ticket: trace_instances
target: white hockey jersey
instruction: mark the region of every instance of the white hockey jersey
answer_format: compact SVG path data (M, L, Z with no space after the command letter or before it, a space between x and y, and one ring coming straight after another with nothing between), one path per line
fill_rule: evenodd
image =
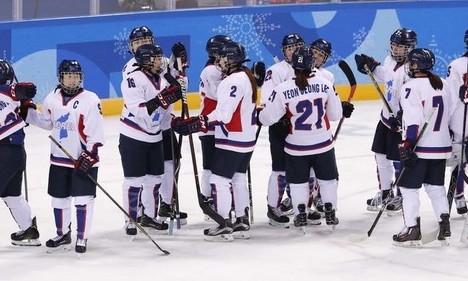
M218 102L214 111L207 115L210 125L216 125L215 130L215 146L218 148L242 153L253 152L256 141L256 102L252 97L253 95L251 83L246 73L242 71L231 74L220 82L217 92Z
M51 131L51 136L55 138L71 155L74 159L78 159L79 155L83 150L87 150L93 153L97 153L97 148L103 145L105 141L104 136L104 124L101 107L101 103L99 97L94 93L83 89L73 97L65 98L61 93L61 89L55 89L46 96L42 105L42 111L37 111L29 108L26 122ZM70 167L74 167L73 162L62 152L63 151L52 142L50 159L52 164L59 166Z
M335 77L333 73L322 67L320 68L314 68L313 70L313 74L317 75L315 76L320 76L324 78L329 81L333 86L335 83Z
M453 142L458 143L461 141L463 132L464 110L465 106L463 102L459 99L459 91L460 87L465 83L464 78L468 84L468 57L460 57L451 62L448 67L447 76L446 80L448 85L451 97L452 97L454 106L451 120L450 127L454 134ZM465 129L465 134L468 133L468 125Z
M374 69L373 74L376 80L384 83L385 89L383 93L393 113L396 115L399 110L401 109L399 103L400 98L399 96L401 87L404 83L410 79L405 70L405 65L402 65L397 68L397 63L391 56L387 56L384 61L382 65L378 66ZM392 128L391 127L388 120L391 116L385 105L381 112L381 120L388 128Z
M400 91L400 103L403 110L402 121L402 128L403 130L402 139L407 139L407 131L409 126L417 126L418 130L417 134L419 135L433 108L437 108L436 109L427 127L419 141L415 150L418 157L425 159L446 159L450 157L452 149L451 140L449 130L450 115L452 104L451 96L448 91L448 86L443 78L443 90L434 90L431 85L428 78L413 78L403 85Z
M21 102L13 100L13 99L10 93L10 86L4 85L0 87L0 140L5 138L16 132L22 128L26 126L26 124L23 120L16 112L16 110L19 106Z
M201 100L201 115L207 115L211 113L215 109L217 105L217 90L219 85L221 81L225 76L215 65L211 64L206 66L202 71L200 75L199 93ZM215 127L210 125L206 133L200 131L199 136L208 135L214 135Z
M342 107L341 102L334 89L332 84L324 78L319 76L308 77L309 86L304 91L300 91L296 85L294 80L289 80L278 85L274 90L264 109L259 114L259 120L264 126L269 126L275 123L286 113L291 121L291 130L285 140L285 152L289 154L298 156L319 154L327 151L333 148L334 143L329 121L338 121L342 116Z
M262 106L266 104L270 98L273 91L276 86L285 81L293 79L295 77L295 73L290 63L283 60L271 66L271 67L266 70L265 80L262 86L261 91L262 94L260 103Z

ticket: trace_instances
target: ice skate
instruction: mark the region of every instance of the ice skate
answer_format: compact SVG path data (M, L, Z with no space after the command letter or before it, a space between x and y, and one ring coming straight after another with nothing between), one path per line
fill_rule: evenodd
M267 206L268 209L267 216L269 219L269 224L272 226L278 227L289 228L289 223L290 219L287 216L283 215L281 211L268 205Z
M63 235L59 235L51 239L50 239L46 242L46 246L48 247L47 253L70 251L71 247L71 233L70 231Z
M370 211L379 211L383 204L383 202L390 194L390 190L384 190L376 193L376 195L372 198L371 199L367 199L367 210Z
M137 229L135 225L131 222L126 222L125 227L125 231L127 235L133 236L137 235ZM141 219L140 220L141 222Z
M40 246L41 244L40 240L39 239L40 235L38 231L36 222L36 218L35 217L32 219L32 223L30 227L25 230L21 230L15 233L11 233L11 242L13 245L24 246Z
M307 217L306 208L304 204L299 204L297 208L298 208L299 214L295 216L294 221L294 226L299 229L302 234L305 234L305 226L307 226Z
M439 223L439 233L437 239L438 240L441 242L441 246L448 246L450 241L451 232L450 227L450 220L449 222L450 215L446 213L445 213L440 216L442 220Z
M336 216L332 203L329 203L329 202L324 204L325 210L325 215L326 223L329 227L331 232L332 231L336 228L334 227L339 224L339 221L337 217Z
M455 197L455 203L457 211L458 214L462 215L466 215L468 211L468 210L465 198L464 199L464 195L460 195Z
M236 239L249 239L250 237L249 231L250 229L250 225L248 216L241 216L243 217L238 217L233 225L233 237Z
M402 202L402 197L400 196L395 196L391 198L390 198L388 203L386 207L387 215L391 217L400 215L403 213Z
M87 249L87 239L77 239L75 247L75 252L79 254L85 253Z
M321 220L322 216L320 212L311 209L308 214L307 216L307 220L308 224L315 225L321 225Z
M285 198L281 203L279 208L281 211L283 215L288 216L293 215L293 209L292 202L290 198Z
M173 209L173 206L162 201L158 212L159 217L160 217L163 219L168 219L174 216L174 219L176 219L176 213ZM187 217L188 217L187 213L183 212L179 212L179 217L181 226L182 225L186 225L187 223Z
M203 202L209 206L210 208L214 210L214 202L212 198L210 197L206 197L202 195ZM211 221L213 221L210 216L205 213L204 214L204 220L208 222Z
M313 203L317 212L319 212L322 218L326 217L325 216L324 204L323 203L321 199L321 197L317 197L315 198Z
M233 233L233 227L232 223L230 219L226 219L224 225L222 226L220 225L215 227L209 228L204 230L204 240L208 241L223 242L229 242L234 240L232 233Z
M405 227L399 234L395 234L393 237L393 245L401 247L420 247L422 246L420 224L420 219L418 216L417 220L417 224L414 226L409 227Z
M140 225L144 227L147 227L159 233L167 233L168 227L169 229L168 224L167 224L163 221L161 221L161 222L156 219L151 218L145 214L143 214L142 218L141 216L141 221Z

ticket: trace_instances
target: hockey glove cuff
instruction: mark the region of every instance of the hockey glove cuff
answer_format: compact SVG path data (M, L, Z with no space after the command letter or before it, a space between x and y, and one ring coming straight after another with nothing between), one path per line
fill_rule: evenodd
M342 105L343 115L346 119L347 118L351 117L352 113L354 110L354 106L353 104L346 101L342 101Z
M174 103L182 98L182 92L180 87L178 86L171 86L164 89L154 98L148 101L147 101L146 105L148 114L150 115L159 107L166 109L168 108L170 104Z
M186 119L182 119L181 117L177 117L172 120L171 125L172 129L176 132L182 135L187 135L198 132L207 132L208 130L208 120L207 116L201 115L194 117L190 117Z
M89 173L89 171L92 167L94 165L98 162L99 162L99 158L97 155L93 154L86 150L85 150L81 152L80 156L76 162L75 163L75 170L78 176L83 177L81 178L86 178Z
M24 121L26 121L27 116L29 107L30 108L32 108L36 111L37 107L35 103L30 99L24 99L26 100L21 100L21 105L20 105L18 114L21 116Z

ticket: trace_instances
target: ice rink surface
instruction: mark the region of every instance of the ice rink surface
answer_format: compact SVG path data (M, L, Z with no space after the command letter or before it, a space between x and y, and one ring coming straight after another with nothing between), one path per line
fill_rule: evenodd
M284 229L269 227L267 216L266 195L267 183L270 172L270 160L267 130L262 130L251 163L255 223L251 225L250 240L236 240L230 243L203 241L203 230L213 224L206 222L197 202L188 138L184 138L182 149L183 156L179 184L181 210L189 214L188 225L174 231L173 235L151 234L154 240L172 255L164 256L141 232L132 240L123 230L124 215L104 193L99 190L95 206L94 219L86 253L78 257L74 251L50 254L46 253L45 241L56 235L50 198L47 194L47 183L50 147L49 132L31 126L26 129L26 148L28 155L27 171L29 200L37 219L42 243L42 247L20 247L11 245L9 235L18 229L5 206L0 208L0 281L33 280L53 281L112 280L206 280L240 281L259 280L373 280L468 280L468 247L459 241L465 219L452 211L452 238L450 246L442 248L438 242L432 242L419 249L396 247L392 245L392 235L398 233L403 226L402 216L394 217L382 216L371 237L363 243L352 243L346 238L351 234L366 233L378 213L366 211L366 199L374 196L378 188L373 155L370 148L381 105L380 101L356 101L353 116L345 121L335 146L340 178L337 216L341 221L333 233L329 235L327 225L307 226L305 236L294 228ZM118 150L119 116L105 117L106 144L100 151L101 163L98 182L121 205L123 176ZM427 195L421 190L421 221L423 234L438 226ZM198 138L194 137L199 174L201 172L201 153ZM74 216L72 222L73 246L76 234Z

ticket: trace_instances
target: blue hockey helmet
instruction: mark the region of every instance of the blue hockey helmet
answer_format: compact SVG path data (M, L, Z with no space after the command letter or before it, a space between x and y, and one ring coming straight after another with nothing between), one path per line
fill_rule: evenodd
M400 63L404 62L410 51L416 47L417 43L417 34L413 30L405 28L399 28L391 35L390 40L390 51L392 58L396 61Z
M206 44L206 52L208 53L209 57L214 57L219 54L220 51L226 43L232 41L231 38L225 35L216 35L208 39L208 40Z
M57 74L62 90L69 95L73 95L77 93L81 88L81 84L83 80L83 74L81 66L78 61L65 59L61 61L58 67Z
M315 60L312 53L311 49L305 46L299 46L295 51L292 56L291 65L292 66L294 70L311 70L314 66Z
M155 39L153 35L153 33L148 27L144 26L134 28L130 33L129 38L129 52L133 54L135 54L135 53L139 46L146 44L155 44Z
M332 53L332 47L331 43L326 40L322 39L318 39L311 43L311 47L312 51L315 50L323 54L324 58L324 59L320 65L315 65L315 67L319 68L327 62ZM316 63L318 63L317 60Z

